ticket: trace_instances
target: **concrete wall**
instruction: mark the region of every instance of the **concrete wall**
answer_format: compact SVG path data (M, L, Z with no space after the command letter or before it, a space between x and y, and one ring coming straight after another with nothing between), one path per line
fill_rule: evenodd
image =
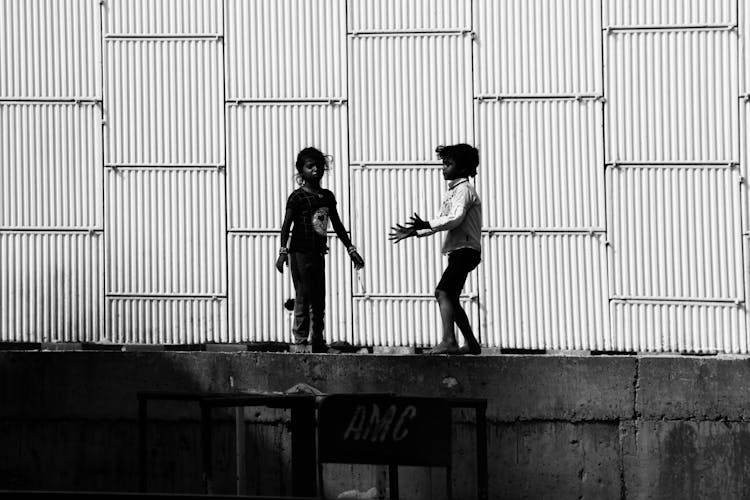
M551 356L504 356L456 357L181 352L0 352L0 488L133 491L137 488L136 392L143 390L216 391L283 391L303 381L325 392L391 392L414 395L488 398L490 498L554 498L558 499L625 498L748 498L750 491L750 366L748 359L667 356L591 357ZM200 437L194 405L160 404L150 413L156 420L149 433L150 484L155 491L200 492ZM290 493L288 414L278 410L248 411L247 441L250 493L283 494ZM456 412L453 437L454 461L453 489L455 498L474 498L474 425L470 412ZM334 495L344 490L377 488L384 493L388 480L380 467L332 465L326 468L327 491ZM234 433L230 412L217 426L214 462L218 494L234 492ZM441 469L401 468L402 492L410 498L442 498L446 477Z

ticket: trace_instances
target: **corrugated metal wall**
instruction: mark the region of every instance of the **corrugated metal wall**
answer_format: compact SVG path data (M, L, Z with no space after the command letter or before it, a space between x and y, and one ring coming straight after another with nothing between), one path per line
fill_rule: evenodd
M483 263L469 279L462 300L485 345L501 348L748 353L745 298L749 280L748 118L750 69L746 44L750 13L746 0L406 0L167 0L7 1L0 8L0 341L72 341L150 343L290 341L291 315L281 306L293 293L288 272L279 275L273 267L285 199L295 187L294 157L301 148L313 144L332 156L326 183L336 194L340 213L368 264L356 274L342 245L331 234L326 296L328 340L387 346L426 346L439 341L440 321L432 293L443 267L439 237L392 245L386 238L390 226L416 211L427 217L435 213L444 187L434 149L439 144L469 142L478 145L482 162L475 182L483 202Z

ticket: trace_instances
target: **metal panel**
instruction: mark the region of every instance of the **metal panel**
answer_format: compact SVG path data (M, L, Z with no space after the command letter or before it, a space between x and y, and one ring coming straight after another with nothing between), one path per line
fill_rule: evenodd
M522 234L503 233L486 235L484 242L484 263L480 269L483 280L482 304L489 346L531 349L575 349L608 350L612 346L607 305L605 240L601 237L584 234Z
M339 212L345 225L349 225L349 185L346 116L346 105L319 103L308 104L302 103L290 104L268 103L256 104L229 105L227 109L227 126L228 136L227 151L229 207L229 229L279 230L282 224L287 196L297 187L295 162L297 153L306 146L315 146L330 156L330 169L326 174L323 181L336 195Z
M103 4L104 34L112 35L217 35L222 33L222 3L214 0L108 0Z
M601 94L601 21L600 0L476 0L474 10L474 24L477 37L475 48L475 92L479 95L574 94Z
M604 229L604 189L602 118L602 104L593 100L536 100L505 100L501 101L479 101L476 105L478 145L480 152L480 165L477 185L484 204L484 224L490 228L579 229Z
M214 165L223 163L224 149L221 44L214 41L196 40L109 40L106 45L107 55L106 126L106 163L120 165L209 164Z
M255 234L233 234L229 236L230 295L229 313L231 342L292 342L293 314L283 308L284 301L295 296L289 268L285 268L283 274L279 274L274 266L278 254L279 234ZM351 264L348 254L334 236L328 242L331 252L326 258L326 309L324 333L328 342L340 340L351 342Z
M0 177L0 228L102 228L102 154L101 107L93 104L22 104L0 103Z
M750 178L750 151L749 147L750 141L750 128L748 128L748 120L750 116L750 100L742 100L739 105L740 111L740 127L739 131L740 141L740 173L743 180L739 187L741 194L741 207L742 212L741 216L743 225L743 234L750 234L750 183L746 180Z
M7 0L0 4L0 69L0 98L97 98L101 96L101 46L100 39L101 27L98 0Z
M740 92L747 100L750 93L750 47L748 47L747 37L750 33L750 4L746 1L738 1L738 16L739 20L737 32L739 36L740 64Z
M354 162L370 162L391 163L434 160L434 150L437 145L473 141L471 74L471 37L463 35L390 36L355 36L350 38L350 119L351 155Z
M605 27L628 26L681 26L732 25L736 24L736 0L604 0L603 4Z
M738 95L737 34L727 31L703 31L623 32L613 31L607 37L607 153L608 162L738 162L737 133L738 123L737 100Z
M707 353L748 353L744 309L734 304L657 303L613 301L610 306L615 338L615 349L622 351L661 351Z
M306 0L258 0L251 2L243 0L226 0L226 86L228 99L346 99L346 40L345 0L329 0L318 2L310 2Z
M425 218L434 217L439 212L441 192L445 190L440 168L432 166L385 166L352 169L352 197L356 201L353 238L370 264L361 272L365 290L358 289L358 293L366 293L370 295L423 295L431 298L442 273L444 263L440 251L445 232L426 238L413 238L394 245L387 238L391 225L407 222L409 218L415 211ZM468 293L477 293L476 279L473 272L464 290Z
M375 297L354 297L354 345L427 347L437 345L442 340L442 327L438 305L434 297L391 298ZM475 335L484 343L480 328L479 311L480 307L476 300L464 298L461 303L466 312ZM460 331L456 329L456 339L462 339Z
M106 172L107 240L107 293L136 295L147 294L221 295L226 292L225 272L226 236L225 221L224 174L216 169L197 169L169 170L142 168L138 169L110 169Z
M410 0L406 2L402 0L349 0L347 9L348 17L348 28L350 32L375 31L451 30L471 30L471 0Z
M23 342L94 342L100 339L103 323L102 238L101 234L55 232L51 233L0 232L0 341Z
M615 297L697 300L741 300L743 296L742 271L742 250L738 180L737 170L724 167L633 167L608 169L608 186L610 203L608 229L612 247L612 289Z
M158 344L185 344L215 342L228 342L226 299L194 298L153 298L119 297L106 300L107 315L106 340L116 343Z

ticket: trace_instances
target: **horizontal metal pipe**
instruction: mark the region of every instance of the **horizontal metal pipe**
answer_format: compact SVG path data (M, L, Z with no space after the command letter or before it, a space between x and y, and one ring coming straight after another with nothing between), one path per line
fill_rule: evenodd
M90 104L97 105L103 102L102 100L94 97L80 97L44 98L12 98L0 98L0 105L21 104L42 104L46 103L57 104L68 104L73 105Z
M103 227L93 228L79 228L51 227L0 227L0 233L69 233L73 234L86 233L91 233L93 234L105 231Z
M547 228L508 228L490 227L488 228L482 228L482 233L491 235L496 233L519 234L592 234L590 235L607 233L605 228Z
M217 33L215 34L113 34L105 35L104 39L108 41L111 40L115 41L118 40L194 40L219 40L223 39L223 35Z
M598 94L503 94L501 95L483 95L475 96L474 99L480 102L485 101L521 100L599 100L603 100L605 96Z
M136 169L150 168L157 169L162 168L169 169L174 168L205 169L221 169L226 168L226 164L196 164L178 163L160 164L156 163L142 164L116 164L106 163L104 168L121 169L125 169L138 168Z
M227 294L186 294L164 293L150 293L144 294L122 293L115 293L111 292L105 294L105 298L125 298L144 299L155 298L160 299L164 298L187 299L212 299L214 300L227 299Z
M336 105L341 105L347 103L348 99L340 97L328 98L322 98L269 98L247 99L229 99L224 102L231 105L256 104L291 104L295 105L302 104L313 104Z
M610 26L602 28L602 31L607 33L620 32L636 32L667 31L718 31L725 30L732 31L737 29L738 25L732 25L720 24L718 25L707 24L703 25L681 25L661 26L655 25L633 26Z
M737 298L733 299L715 299L695 297L661 297L651 296L629 297L612 295L610 298L610 302L633 303L642 303L647 304L652 303L656 303L660 304L664 303L671 304L682 304L729 305L739 305L744 304L744 299Z
M706 168L734 168L739 166L739 161L723 161L713 162L709 161L705 162L670 162L648 161L635 161L631 162L605 162L605 166L617 168L640 167L683 167Z
M476 34L470 30L452 30L430 29L417 29L415 30L364 30L350 31L346 34L353 36L418 36L422 35L426 36L435 35L453 35L460 36L469 34L473 36Z

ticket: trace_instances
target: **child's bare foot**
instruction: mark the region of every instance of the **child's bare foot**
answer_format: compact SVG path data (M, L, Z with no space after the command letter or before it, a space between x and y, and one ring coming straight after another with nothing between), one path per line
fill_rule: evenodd
M457 344L453 343L442 342L437 345L428 351L427 354L433 355L446 354L459 354L459 348Z
M476 344L468 344L468 343L460 347L458 354L467 355L479 355L481 352L481 347L478 343Z

